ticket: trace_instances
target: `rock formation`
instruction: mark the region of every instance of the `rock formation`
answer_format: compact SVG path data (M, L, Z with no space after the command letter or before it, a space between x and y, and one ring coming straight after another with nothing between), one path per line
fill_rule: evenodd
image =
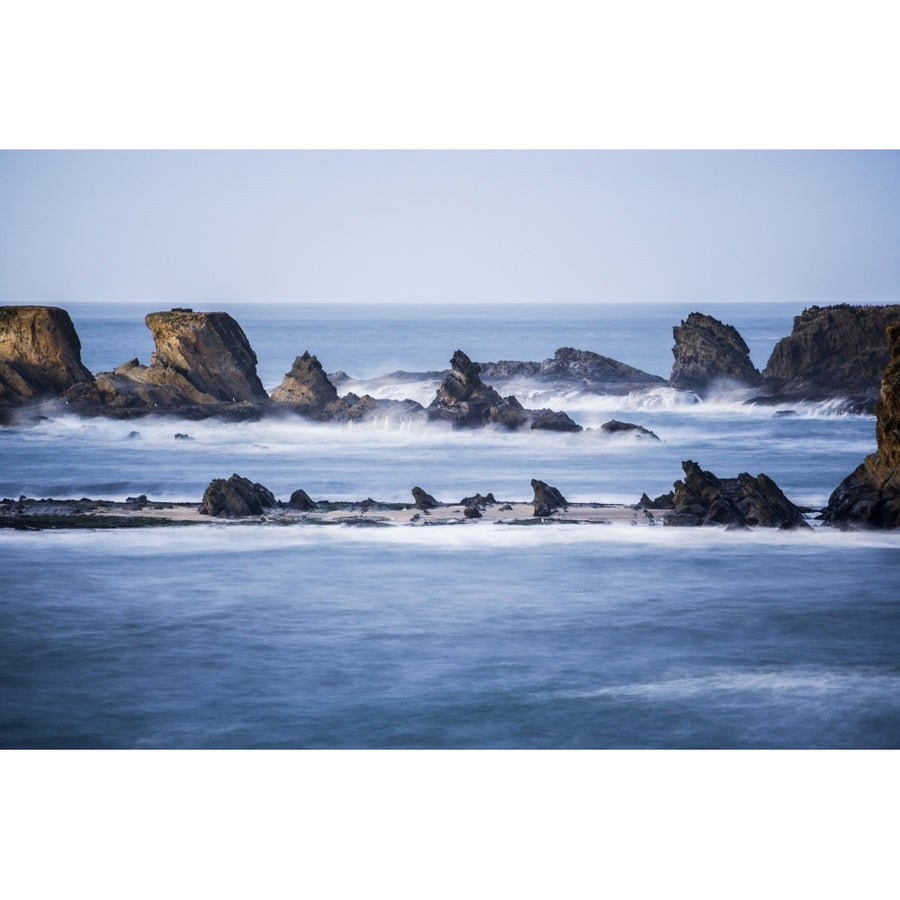
M532 479L531 484L534 491L533 505L535 517L546 517L551 515L557 510L568 506L567 501L558 489L536 479Z
M265 510L276 506L276 501L272 493L260 484L254 483L234 473L229 479L213 479L205 490L199 509L200 514L227 518L262 514Z
M875 406L877 452L867 456L857 469L845 478L832 494L822 516L825 522L842 527L853 526L883 529L893 529L900 526L900 321L887 326L890 361L883 373L880 396Z
M480 377L480 364L473 362L462 350L456 350L451 361L451 369L437 390L435 399L427 409L428 419L448 422L455 428L479 427L490 424L496 424L513 430L529 426L534 429L541 429L569 431L582 431L581 427L571 420L565 413L548 410L530 411L525 409L514 396L503 397L491 387L484 384Z
M94 380L92 374L81 363L81 343L67 311L56 307L36 306L2 306L0 310L0 407L13 407L32 402L61 396L70 388L77 384L90 385Z
M718 478L712 473L702 470L697 463L689 460L682 463L686 478L674 482L674 509L664 516L664 524L680 526L714 525L735 528L750 526L761 526L788 529L808 526L801 510L787 499L773 480L764 474L754 477L746 473L739 474L737 478Z
M747 345L736 329L710 316L693 311L680 325L673 328L675 343L673 348L674 362L669 381L671 386L680 389L694 391L701 394L708 391L716 382L726 380L749 386L758 385L761 381L761 375L751 362Z
M889 361L889 354L885 339L885 329L889 323L900 321L900 305L872 306L853 306L846 304L826 307L811 306L795 317L791 335L780 340L775 346L763 372L768 390L785 399L821 399L838 396L877 398L883 372Z
M306 351L303 355L296 358L290 371L285 375L281 384L271 393L272 402L287 404L298 413L316 418L332 418L340 405L337 390L328 378L316 356Z
M168 312L149 313L144 319L153 334L156 349L148 366L141 365L136 358L108 373L100 373L90 390L70 391L66 398L92 412L133 411L173 412L195 417L222 413L227 407L237 418L257 414L261 404L267 404L269 398L256 372L257 358L239 324L226 312L196 313L187 309L176 308ZM244 414L240 410L240 403L245 405Z
M311 511L317 509L317 505L303 489L296 489L291 495L288 505L288 508L303 511Z
M420 487L416 486L411 489L416 508L425 511L436 507L440 504L433 496L429 494Z
M616 420L611 420L600 425L600 430L608 434L627 434L642 439L649 439L659 441L659 437L652 431L636 424L623 422Z

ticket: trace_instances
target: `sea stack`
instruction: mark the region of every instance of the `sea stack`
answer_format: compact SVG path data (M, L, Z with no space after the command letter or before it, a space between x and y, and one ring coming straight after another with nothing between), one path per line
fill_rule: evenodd
M725 381L736 382L742 386L754 386L760 384L761 376L750 360L748 346L735 328L707 315L693 311L680 325L673 328L675 343L672 351L675 358L670 377L670 385L678 389L689 390L702 394L708 391L718 382Z
M328 378L317 357L307 351L301 356L296 357L290 372L286 373L281 383L271 394L272 401L286 405L299 414L315 418L330 418L334 410L333 406L338 400L337 390ZM348 407L346 403L341 405L342 410Z
M78 399L101 404L108 412L117 409L207 415L237 404L250 404L256 409L270 400L256 372L257 357L239 324L226 312L195 312L189 309L176 308L170 311L149 313L144 320L153 335L156 348L147 367L134 358L111 372L97 374L96 390Z
M763 372L767 389L786 399L823 399L833 397L878 397L883 372L889 361L889 352L885 340L885 329L890 323L900 321L900 305L868 306L854 306L844 304L826 307L811 306L795 317L791 335L780 340L775 346Z
M0 408L20 406L30 402L59 397L75 385L91 385L94 377L81 363L81 344L69 314L61 308L42 306L2 306L0 310Z
M877 529L893 529L900 526L900 321L887 326L887 333L890 361L883 373L879 398L875 406L877 451L866 458L833 492L822 515L824 522L841 527L852 526Z

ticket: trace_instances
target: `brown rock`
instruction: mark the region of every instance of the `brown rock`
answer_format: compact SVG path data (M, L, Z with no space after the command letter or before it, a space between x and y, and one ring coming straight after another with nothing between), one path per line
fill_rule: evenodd
M673 349L674 361L670 379L671 386L700 393L707 391L716 381L727 380L750 386L760 384L761 375L751 362L747 345L736 329L710 316L693 311L680 325L673 328L675 343Z
M262 514L265 509L276 506L275 498L269 490L260 484L252 482L234 473L229 479L213 479L205 490L199 510L200 514L228 518Z
M57 307L35 306L2 306L0 310L0 406L18 406L29 402L62 396L66 390L76 385L92 385L94 378L81 362L81 344L68 313Z
M328 405L338 401L337 390L328 378L316 356L306 351L302 356L296 357L291 370L284 377L283 381L271 394L272 401L290 405L295 411L304 415L321 418Z

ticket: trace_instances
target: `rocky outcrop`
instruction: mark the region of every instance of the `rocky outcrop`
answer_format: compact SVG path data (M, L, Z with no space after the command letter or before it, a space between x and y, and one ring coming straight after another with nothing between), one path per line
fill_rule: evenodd
M416 508L425 511L435 508L439 505L438 501L420 487L416 486L411 489Z
M611 420L604 423L599 427L601 431L608 434L619 434L632 436L639 439L647 439L659 441L659 437L652 431L642 426L636 424L623 422L616 420Z
M437 390L435 399L427 410L429 419L448 422L456 428L479 427L494 423L513 429L522 427L528 419L523 408L514 397L504 398L491 387L484 384L480 377L480 364L473 362L462 350L456 350L451 361L451 370Z
M673 328L675 343L673 347L674 362L669 381L672 387L702 394L707 392L718 382L726 381L748 386L758 385L763 378L751 362L747 345L736 329L710 316L693 311L680 325Z
M853 306L845 304L826 307L811 306L794 319L792 334L777 343L762 374L765 378L767 391L786 399L822 399L839 396L877 398L883 372L890 359L885 339L885 329L890 323L900 321L900 305L872 306Z
M481 366L471 360L462 350L456 350L451 361L451 369L438 388L435 399L427 409L429 420L449 422L455 428L481 427L492 424L514 430L529 426L534 429L565 431L582 431L581 426L571 420L566 414L546 409L537 411L526 410L514 396L503 397L492 387L484 384L480 377Z
M268 404L268 396L256 372L257 358L239 324L226 312L194 312L188 309L177 308L170 311L147 314L145 321L153 335L156 348L147 367L134 359L109 372L99 374L90 390L73 390L67 393L67 400L89 412L125 413L172 412L189 417L200 417L230 411L230 415L237 418L258 416L261 406Z
M808 527L802 510L787 499L774 481L764 474L754 477L746 473L739 474L737 478L719 478L703 469L695 462L689 460L682 463L685 478L674 483L674 509L664 516L664 525L685 526L713 525L734 528L760 526L787 529Z
M291 495L288 504L288 508L303 511L311 511L317 509L317 505L303 489L296 489Z
M535 517L546 517L551 515L557 510L568 506L566 499L557 488L550 486L544 482L533 478L531 484L534 491L533 505Z
M296 357L291 370L284 377L283 381L271 394L271 401L288 405L298 414L321 419L329 419L347 408L347 403L341 405L336 388L328 378L317 357L307 351L301 356Z
M266 510L276 506L276 501L272 493L260 484L254 483L234 473L229 479L213 479L205 490L198 512L204 515L229 518L262 514Z
M665 383L665 379L594 352L564 347L556 350L554 356L541 362L503 361L483 363L480 368L485 377L504 379L523 377L535 378L543 381L575 383L586 389L601 389L613 386L632 388Z
M34 401L59 397L75 385L91 385L94 378L81 362L81 343L67 311L56 307L36 306L2 306L0 310L0 407L15 407Z
M883 372L880 395L875 407L877 452L869 455L833 492L822 515L824 522L841 527L853 526L862 528L893 529L900 526L900 322L887 326L887 333L890 361Z

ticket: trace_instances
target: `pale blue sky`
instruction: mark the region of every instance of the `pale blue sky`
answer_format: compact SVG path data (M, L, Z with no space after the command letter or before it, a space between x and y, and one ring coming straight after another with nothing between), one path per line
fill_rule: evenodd
M151 307L188 302L203 307L246 301L354 301L399 302L474 301L706 302L786 300L807 303L900 301L900 153L855 151L510 151L9 151L0 153L0 303L137 302Z

